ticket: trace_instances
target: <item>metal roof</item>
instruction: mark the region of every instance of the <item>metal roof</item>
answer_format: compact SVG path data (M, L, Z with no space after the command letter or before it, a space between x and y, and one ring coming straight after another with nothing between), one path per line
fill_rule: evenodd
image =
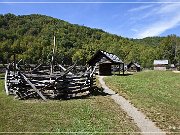
M168 64L168 60L154 60L154 65L161 65L159 64L163 65L167 65Z
M106 63L119 64L124 63L119 57L111 53L110 53L103 51L98 50L94 55L95 56L91 56L93 57L88 61L86 62L90 65L96 65L94 64L99 62L102 63Z
M120 59L119 58L119 57L113 54L103 51L100 52L102 53L111 60L116 63L122 63L124 62Z
M127 68L129 68L133 65L134 65L139 68L141 67L138 63L134 62L131 61L127 66Z
M141 67L138 63L134 63L135 66L137 67Z

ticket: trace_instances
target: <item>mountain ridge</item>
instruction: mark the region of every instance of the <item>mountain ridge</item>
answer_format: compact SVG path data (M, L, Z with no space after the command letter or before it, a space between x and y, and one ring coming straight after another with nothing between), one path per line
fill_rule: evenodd
M148 37L144 39L131 39L122 37L115 34L111 34L100 29L83 26L76 24L72 24L66 21L44 15L37 14L25 15L18 15L10 14L0 15L0 49L2 50L0 53L0 57L2 62L12 61L13 53L16 53L18 60L22 59L27 62L32 63L36 63L40 58L42 61L46 61L50 58L52 50L53 36L56 35L56 45L57 43L56 56L57 62L64 64L72 64L75 60L80 65L85 65L86 61L91 58L94 53L98 50L103 50L115 54L127 63L131 61L138 61L144 67L151 67L154 59L160 59L164 58L168 59L172 63L176 63L179 59L179 39L176 35L172 35L165 37ZM176 42L177 49L175 57L173 53L174 46L171 45Z

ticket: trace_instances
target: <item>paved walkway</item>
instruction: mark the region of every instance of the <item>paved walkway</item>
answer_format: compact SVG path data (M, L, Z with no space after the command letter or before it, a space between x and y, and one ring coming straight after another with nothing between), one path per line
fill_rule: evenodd
M160 129L149 119L141 112L136 108L127 100L121 96L117 94L112 90L108 88L103 80L103 76L99 76L99 82L101 83L102 87L104 90L104 92L110 94L112 99L118 104L119 104L124 111L131 117L140 129L142 133L142 135L165 135L165 132L164 132Z

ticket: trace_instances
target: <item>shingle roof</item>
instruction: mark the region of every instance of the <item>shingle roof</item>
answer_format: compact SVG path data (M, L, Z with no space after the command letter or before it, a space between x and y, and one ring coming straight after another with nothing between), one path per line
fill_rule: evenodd
M154 65L161 65L159 64L163 65L167 65L168 64L168 60L154 60Z

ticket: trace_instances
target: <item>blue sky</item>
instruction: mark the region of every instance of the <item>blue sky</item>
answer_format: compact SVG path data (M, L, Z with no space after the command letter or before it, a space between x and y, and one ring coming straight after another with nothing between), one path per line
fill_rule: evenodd
M21 0L16 0L16 2L77 2L83 2L81 3L21 3L0 3L0 14L12 13L18 15L41 14L45 15L50 16L64 20L74 24L84 25L89 27L102 29L107 32L130 38L142 38L150 36L165 36L171 34L175 34L180 36L180 1L176 0L67 0ZM112 2L139 2L137 3L110 3ZM8 2L15 1L11 0L1 0L0 2ZM150 3L140 3L142 2L152 2ZM161 3L163 2L173 2L171 3ZM98 3L90 3L92 2L100 2ZM88 3L82 3L84 2L90 2ZM104 2L110 2L108 3L102 3ZM160 3L154 3L158 1Z

